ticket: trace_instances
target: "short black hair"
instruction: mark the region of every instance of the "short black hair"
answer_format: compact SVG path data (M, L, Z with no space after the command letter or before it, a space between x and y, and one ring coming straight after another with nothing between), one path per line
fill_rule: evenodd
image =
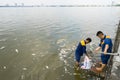
M89 40L87 41L92 42L92 39L90 38L86 38L86 40Z
M103 34L103 32L102 31L98 31L96 34L97 37L99 34Z

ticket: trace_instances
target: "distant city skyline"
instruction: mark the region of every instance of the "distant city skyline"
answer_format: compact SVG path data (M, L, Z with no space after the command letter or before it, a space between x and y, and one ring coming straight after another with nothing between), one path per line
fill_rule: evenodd
M30 4L38 5L42 4L49 5L54 4L52 5L57 5L61 4L65 5L69 4L67 5L89 5L93 4L94 5L109 5L113 2L111 1L114 1L114 4L120 3L120 0L0 0L0 5L11 4L9 5L14 5L15 3L19 5L19 4L32 5Z

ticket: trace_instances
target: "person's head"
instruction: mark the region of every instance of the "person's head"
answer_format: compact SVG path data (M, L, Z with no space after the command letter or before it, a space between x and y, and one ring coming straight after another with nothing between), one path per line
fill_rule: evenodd
M101 39L105 38L104 37L104 33L102 31L98 31L96 34L96 36L97 36Z
M87 45L88 43L92 42L92 39L90 38L86 38L86 40L85 41Z

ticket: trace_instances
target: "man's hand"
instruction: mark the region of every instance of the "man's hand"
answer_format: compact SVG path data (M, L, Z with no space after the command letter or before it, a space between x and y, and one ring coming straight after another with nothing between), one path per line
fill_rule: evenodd
M98 52L101 48L102 47L97 47L94 51L94 53L98 53Z
M105 56L107 52L103 52L103 53Z

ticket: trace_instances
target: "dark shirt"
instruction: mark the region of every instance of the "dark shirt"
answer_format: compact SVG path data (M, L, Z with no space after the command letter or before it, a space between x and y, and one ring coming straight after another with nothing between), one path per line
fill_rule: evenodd
M75 53L81 56L84 54L82 53L86 53L86 44L84 40L80 41L80 42L77 47Z

